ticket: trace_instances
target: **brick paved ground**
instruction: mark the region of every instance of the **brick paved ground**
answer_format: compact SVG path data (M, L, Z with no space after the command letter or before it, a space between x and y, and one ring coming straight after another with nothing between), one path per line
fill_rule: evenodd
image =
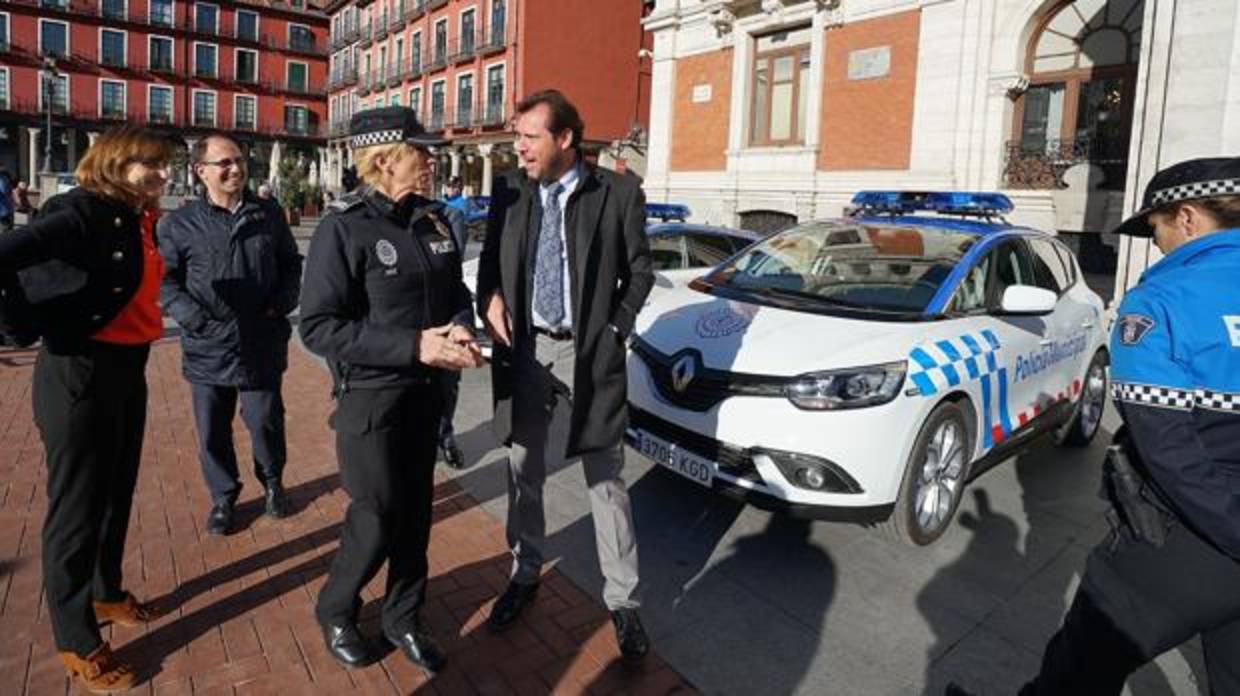
M288 410L289 458L286 479L298 514L276 522L261 516L260 488L247 471L239 511L239 532L223 539L207 537L200 527L210 504L198 468L188 389L181 377L177 343L165 340L151 353L148 427L125 562L126 584L138 597L157 601L169 614L144 629L105 628L105 636L121 654L146 668L138 692L160 694L440 693L444 694L639 693L686 693L692 689L655 654L638 670L620 665L613 630L602 606L552 569L535 604L512 630L495 636L483 625L493 599L505 586L508 561L502 526L450 481L440 479L435 494L435 524L430 547L431 578L424 615L449 652L450 666L430 683L397 652L389 652L381 662L365 670L347 671L335 664L324 649L311 609L335 548L348 498L338 484L332 432L325 425L330 406L327 375L301 349L294 347L284 393ZM70 689L54 649L41 591L40 532L45 506L41 441L31 420L29 390L34 353L0 352L0 694L64 694ZM376 637L383 573L364 594L363 631ZM249 461L247 437L237 422L238 459Z

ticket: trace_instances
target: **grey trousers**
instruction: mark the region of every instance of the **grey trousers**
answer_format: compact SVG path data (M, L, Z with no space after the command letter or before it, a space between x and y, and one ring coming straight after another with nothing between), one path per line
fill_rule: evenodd
M530 585L539 579L544 558L545 524L543 493L547 469L564 463L571 403L572 373L576 358L573 341L558 341L536 334L533 354L528 351L514 355L513 437L509 452L509 468L507 538L514 557L512 581ZM624 459L623 444L619 441L613 446L583 454L581 458L588 489L601 572L605 579L603 600L609 610L638 607L638 555L631 507L626 486L620 475Z

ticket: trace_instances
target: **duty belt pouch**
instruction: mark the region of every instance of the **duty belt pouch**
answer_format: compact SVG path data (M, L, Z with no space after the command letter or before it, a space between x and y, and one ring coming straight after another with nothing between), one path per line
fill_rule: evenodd
M1133 465L1124 446L1119 444L1112 444L1107 450L1103 468L1103 496L1112 503L1113 509L1107 516L1113 527L1127 529L1135 539L1160 548L1165 542L1168 530L1169 517L1160 507L1143 496L1144 479Z

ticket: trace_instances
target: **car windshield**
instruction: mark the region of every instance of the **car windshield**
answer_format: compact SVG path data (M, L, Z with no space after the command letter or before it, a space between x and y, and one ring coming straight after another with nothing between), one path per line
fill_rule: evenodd
M979 239L974 234L904 226L842 222L815 222L797 226L766 239L719 268L706 279L709 285L796 307L900 314L921 313L968 249Z

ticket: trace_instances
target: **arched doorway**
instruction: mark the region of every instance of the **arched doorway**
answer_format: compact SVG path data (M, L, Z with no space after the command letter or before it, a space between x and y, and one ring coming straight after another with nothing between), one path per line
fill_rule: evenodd
M1055 189L1064 187L1063 173L1075 164L1089 163L1101 168L1103 190L1120 190L1124 187L1142 28L1144 0L1071 0L1054 5L1040 22L1028 43L1024 70L1029 77L1029 88L1016 100L1012 130L1004 172L1005 185L1010 188Z

